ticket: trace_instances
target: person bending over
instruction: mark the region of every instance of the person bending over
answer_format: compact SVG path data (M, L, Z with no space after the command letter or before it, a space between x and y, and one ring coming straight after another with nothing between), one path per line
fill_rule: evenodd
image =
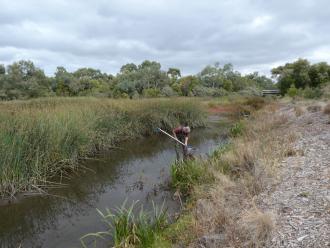
M182 147L183 155L183 159L186 159L188 154L187 151L188 151L187 147L189 138L190 128L188 124L189 123L184 123L179 126L175 128L172 130L173 134L173 136L186 145L181 145ZM179 152L177 148L179 146L176 146L176 152L177 158L179 161L180 157Z

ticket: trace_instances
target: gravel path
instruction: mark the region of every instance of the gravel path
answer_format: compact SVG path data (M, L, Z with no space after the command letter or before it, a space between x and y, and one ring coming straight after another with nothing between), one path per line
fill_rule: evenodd
M282 110L290 115L290 127L297 131L298 137L294 145L294 150L299 152L295 155L284 159L279 170L280 180L271 190L262 194L258 198L258 204L262 209L273 211L276 215L276 227L271 243L266 246L269 247L330 247L330 116L325 114L318 109L314 110L305 108L305 112L297 118L293 106Z

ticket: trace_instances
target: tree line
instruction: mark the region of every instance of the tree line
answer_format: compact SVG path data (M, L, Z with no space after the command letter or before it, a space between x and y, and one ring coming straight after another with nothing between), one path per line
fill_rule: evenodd
M81 68L73 72L69 72L63 67L57 67L53 76L47 76L42 69L35 66L33 62L22 60L6 66L0 64L0 99L4 100L23 99L51 96L98 96L118 98L156 97L161 96L222 96L234 92L252 94L258 94L263 89L279 88L284 95L293 84L296 88L318 87L330 81L330 66L324 62L312 65L306 60L300 59L294 62L272 69L272 75L277 83L266 77L255 72L247 75L243 75L234 69L231 63L222 66L218 63L208 65L195 75L182 76L180 69L174 67L164 71L159 62L146 60L139 64L130 63L123 65L117 75L108 74L92 68Z
M277 86L280 90L283 95L287 93L291 95L295 95L299 93L311 98L316 97L322 94L322 87L330 83L330 66L325 62L323 62L312 64L306 59L299 59L291 63L287 63L284 65L271 69L272 76L277 82Z

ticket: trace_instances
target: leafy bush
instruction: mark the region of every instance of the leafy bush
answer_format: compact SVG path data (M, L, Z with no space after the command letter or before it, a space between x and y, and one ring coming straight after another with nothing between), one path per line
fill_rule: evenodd
M257 89L259 88L253 87L248 87L245 89L241 90L238 92L240 95L247 96L261 96L262 94L261 90Z
M294 97L297 96L298 92L297 88L292 84L290 88L288 89L287 93L290 97Z
M301 92L303 97L310 99L320 98L322 96L322 92L320 88L313 88L307 87Z
M155 88L150 88L148 89L144 89L143 92L143 96L148 97L156 97L160 96L160 92L161 93L159 89Z
M176 96L178 95L177 92L176 92L169 86L165 86L161 91L161 95L164 96L170 97L172 96Z

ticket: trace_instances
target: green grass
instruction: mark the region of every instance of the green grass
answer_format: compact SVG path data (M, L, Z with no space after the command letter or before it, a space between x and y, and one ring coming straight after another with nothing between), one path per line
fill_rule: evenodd
M126 202L124 202L122 206L113 211L106 209L104 213L99 210L98 211L108 228L108 231L86 234L80 239L83 246L86 247L86 239L94 239L95 243L97 238L105 240L107 236L111 236L115 247L139 247L143 248L152 247L157 239L157 235L167 226L167 218L166 211L164 208L164 204L159 208L153 204L153 209L152 213L144 211L142 206L138 214L135 214L136 206L136 202L129 207L126 207Z
M230 129L230 136L233 137L238 137L242 135L244 131L244 123L241 121L239 121L235 123Z
M194 186L199 185L203 183L211 183L214 179L211 172L206 168L207 164L205 161L197 160L186 160L188 161L177 162L171 165L170 171L171 177L171 184L170 182L171 187L177 190L182 194L186 196L191 194Z
M54 175L76 169L80 159L91 155L101 149L107 149L124 140L151 135L157 127L168 130L182 121L187 121L193 127L202 126L205 115L199 101L188 99L156 99L134 100L117 100L90 98L45 98L36 100L4 102L0 103L0 197L14 196L17 192L28 191L46 184Z

